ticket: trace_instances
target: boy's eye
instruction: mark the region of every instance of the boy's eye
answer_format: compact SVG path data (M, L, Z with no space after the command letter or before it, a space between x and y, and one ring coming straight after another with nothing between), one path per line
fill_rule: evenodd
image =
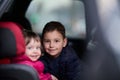
M46 43L51 41L47 40L44 40L45 43L46 41Z
M60 42L60 40L55 40L55 42Z

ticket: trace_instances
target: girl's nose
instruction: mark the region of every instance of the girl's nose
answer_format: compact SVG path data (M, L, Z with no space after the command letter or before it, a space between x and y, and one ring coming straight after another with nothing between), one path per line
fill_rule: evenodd
M34 53L37 53L38 51L35 47L33 50Z

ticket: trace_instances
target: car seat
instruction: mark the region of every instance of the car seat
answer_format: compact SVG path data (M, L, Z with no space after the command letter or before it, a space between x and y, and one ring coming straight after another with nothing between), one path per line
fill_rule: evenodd
M25 51L25 45L24 40L21 29L23 28L21 27L20 29L20 25L16 24L18 23L10 22L0 22L0 80L39 80L39 78L37 74L36 70L29 66L21 64L15 64L11 63L11 59L24 53Z

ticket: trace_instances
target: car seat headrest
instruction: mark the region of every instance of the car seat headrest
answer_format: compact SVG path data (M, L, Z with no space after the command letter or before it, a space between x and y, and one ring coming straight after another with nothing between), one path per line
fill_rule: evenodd
M24 54L25 50L25 45L24 38L22 32L22 30L21 30L19 25L13 22L0 22L0 59L7 58L9 58L23 54Z

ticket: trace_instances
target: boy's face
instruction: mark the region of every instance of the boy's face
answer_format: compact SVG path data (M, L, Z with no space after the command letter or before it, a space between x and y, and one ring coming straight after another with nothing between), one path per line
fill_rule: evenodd
M41 45L40 42L38 42L33 39L31 39L30 44L29 42L26 46L26 52L25 52L29 59L32 59L30 60L34 61L38 60L41 55L41 47L40 49Z
M65 47L67 43L67 39L65 38L63 38L62 34L55 30L55 31L48 32L44 34L43 44L46 52L50 55L55 58L60 55L61 52L63 47Z

